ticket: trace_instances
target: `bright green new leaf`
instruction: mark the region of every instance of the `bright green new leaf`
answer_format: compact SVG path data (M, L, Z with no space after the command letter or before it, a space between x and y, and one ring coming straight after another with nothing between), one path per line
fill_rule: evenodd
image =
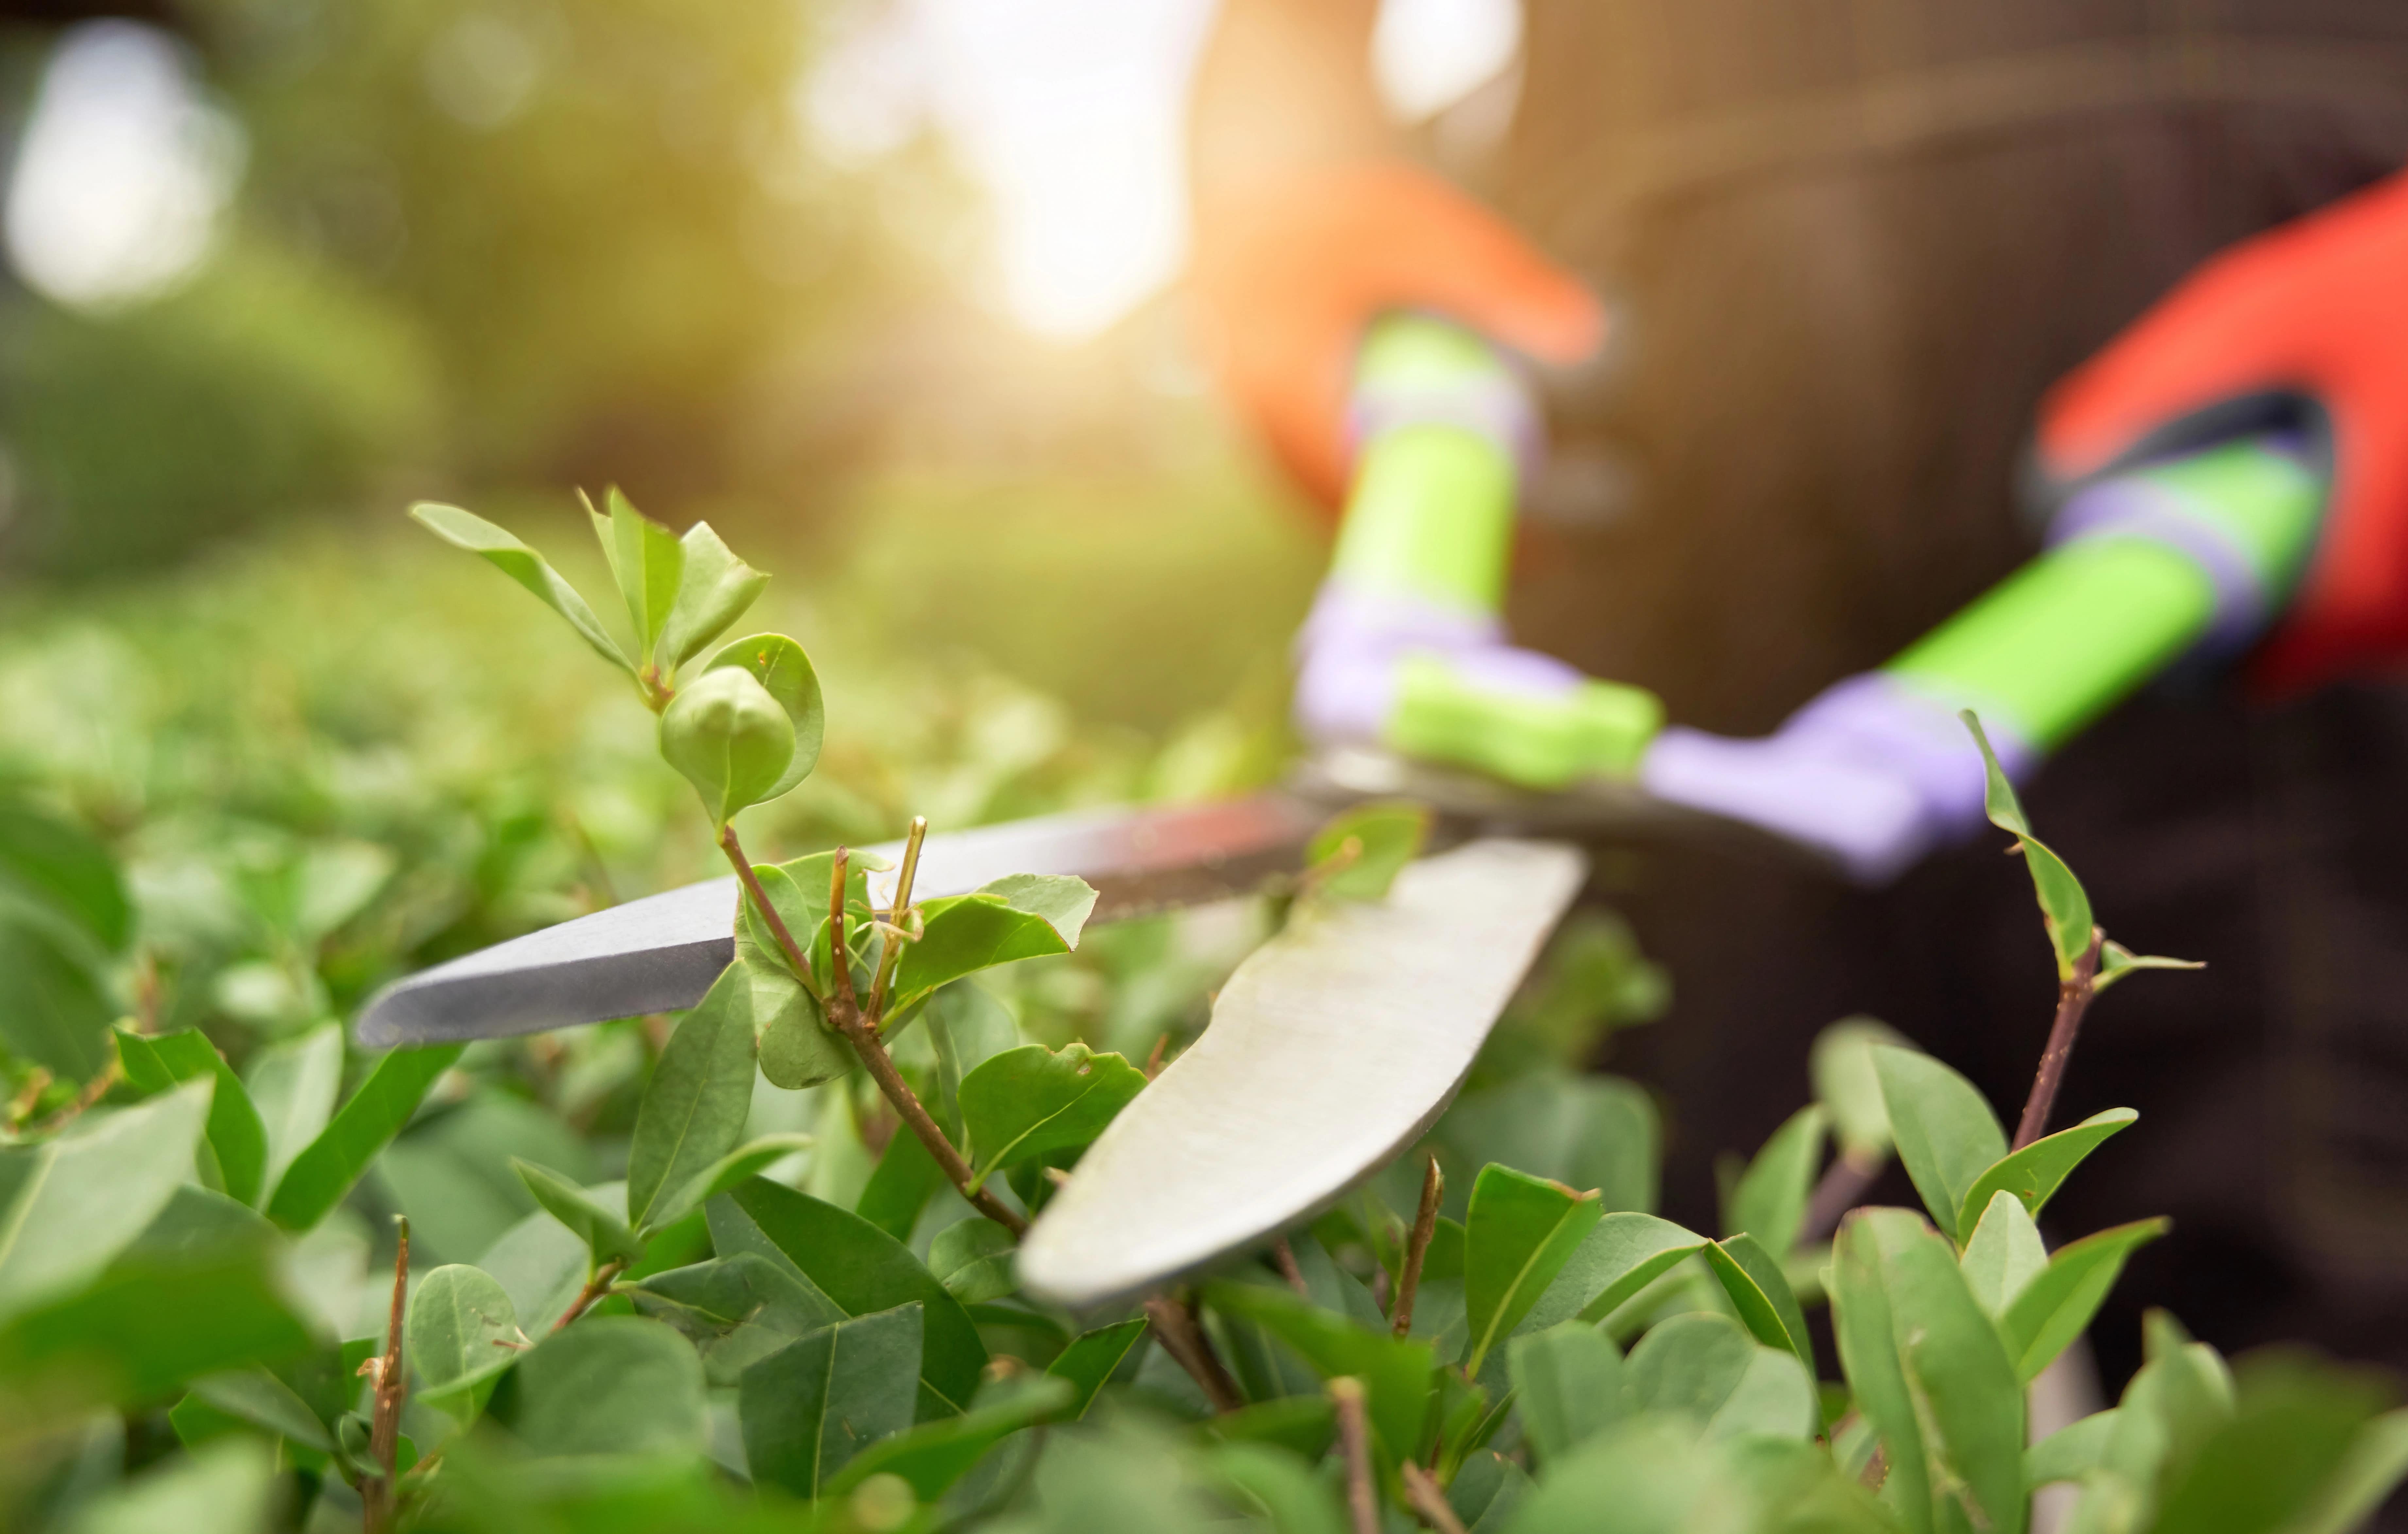
M133 911L115 861L104 845L80 827L10 796L0 796L0 889L10 885L75 924L106 953L121 952L131 933Z
M821 685L807 654L794 639L782 635L766 632L732 641L716 652L705 667L704 677L720 670L737 670L752 678L772 698L792 727L792 756L762 800L774 799L791 789L814 768L821 751L824 730L824 708Z
M517 1365L515 1414L510 1426L524 1447L535 1455L701 1455L708 1438L704 1373L694 1349L669 1326L643 1317L605 1315L584 1317L575 1325L544 1337Z
M276 1188L295 1158L326 1127L339 1098L344 1053L341 1025L328 1022L254 1055L246 1079L247 1090L264 1124L267 1152L263 1176L263 1192Z
M2078 1419L2027 1449L2025 1463L2027 1484L2033 1488L2053 1483L2079 1481L2100 1468L2118 1421L2117 1410L2110 1409Z
M1768 1252L1784 1254L1797 1244L1821 1158L1828 1114L1820 1105L1811 1105L1792 1116L1770 1138L1734 1187L1725 1217L1726 1235L1749 1234Z
M1707 1243L1705 1238L1657 1216L1631 1211L1606 1214L1575 1250L1523 1324L1523 1330L1541 1329L1572 1318L1597 1323Z
M124 1258L68 1297L21 1312L0 1327L0 1380L42 1380L73 1394L52 1405L126 1403L156 1400L197 1377L294 1357L313 1346L312 1331L286 1300L274 1255L265 1244L231 1243L172 1259ZM201 1113L191 1112L191 1132L197 1137Z
M585 1243L595 1265L615 1259L632 1262L642 1255L643 1244L621 1215L562 1173L518 1157L511 1157L510 1166L538 1204Z
M498 1282L474 1266L442 1265L420 1278L410 1297L406 1326L406 1357L420 1378L417 1398L466 1424L482 1411L483 1394L479 1388L510 1368L530 1340L521 1331L513 1304Z
M762 1173L778 1161L815 1144L814 1137L797 1132L783 1132L753 1138L693 1173L682 1185L661 1196L638 1233L646 1241L689 1215L710 1199Z
M659 750L664 758L692 783L717 829L742 810L775 796L796 753L795 730L776 700L744 669L732 667L707 670L681 691L661 713L658 728Z
M1625 1385L1631 1406L1643 1412L1681 1414L1693 1420L1704 1440L1761 1435L1805 1439L1813 1436L1820 1423L1811 1376L1789 1350L1765 1347L1727 1317L1707 1312L1675 1316L1651 1328L1633 1349L1625 1365Z
M1843 1019L1823 1029L1814 1040L1810 1058L1810 1072L1817 1100L1826 1110L1842 1154L1862 1165L1878 1166L1891 1152L1892 1135L1872 1052L1876 1045L1913 1049L1906 1038L1875 1018L1858 1016Z
M1046 1373L1071 1383L1074 1392L1061 1412L1061 1420L1075 1421L1082 1417L1108 1381L1146 1332L1147 1322L1140 1316L1079 1335L1047 1366Z
M2030 1279L2009 1305L1998 1326L2021 1378L2029 1382L2086 1328L2133 1250L2163 1234L2171 1223L2161 1218L2111 1227L2058 1249L2043 1270Z
M437 503L421 502L410 507L408 515L452 545L480 554L561 615L595 652L633 675L637 666L610 636L584 599L538 552L501 528L464 509Z
M1971 1231L1958 1224L1967 1196L1981 1177L2007 1154L2006 1138L1987 1102L1971 1082L1939 1060L1914 1051L1876 1046L1872 1053L1898 1152L1934 1221L1952 1241L1960 1243Z
M1969 710L1958 714L1973 737L1984 758L1986 772L1985 812L1991 823L2017 837L2032 880L2062 981L2071 980L2076 965L2094 941L2094 920L2087 896L2069 867L2035 835L1975 713Z
M1217 1281L1206 1285L1206 1301L1215 1312L1254 1322L1297 1354L1322 1381L1348 1375L1364 1381L1371 1428L1391 1455L1403 1459L1416 1455L1431 1400L1434 1355L1428 1342L1398 1339L1314 1306L1283 1288Z
M675 602L656 646L656 663L665 677L671 676L725 631L756 599L770 579L739 560L707 523L696 522L682 537L683 570Z
M320 1133L295 1157L271 1194L265 1212L279 1226L294 1232L314 1227L343 1197L376 1157L408 1122L437 1078L458 1059L465 1046L454 1044L393 1051L380 1059L358 1089Z
M821 1496L829 1479L867 1444L911 1426L920 1369L922 1312L915 1303L851 1319L812 1333L745 1369L738 1384L738 1413L747 1457L754 1481L774 1484L805 1499Z
M1031 1044L1007 1051L978 1067L961 1083L960 1099L970 1156L982 1180L999 1169L1090 1144L1147 1083L1143 1073L1118 1054L1096 1054L1075 1040L1057 1053Z
M1969 1235L1996 1191L2014 1192L2035 1218L2064 1180L2099 1144L2138 1120L2136 1111L2115 1108L2095 1115L2071 1127L2042 1138L2002 1158L1985 1171L1965 1193L1958 1212L1958 1228Z
M666 528L640 515L614 485L606 492L607 517L585 506L630 617L640 666L653 666L656 643L666 624L681 585L685 549Z
M995 1299L1016 1291L1019 1286L1013 1262L1016 1244L1010 1233L992 1220L974 1218L957 1222L938 1233L931 1244L928 1267L945 1288L967 1305Z
M0 1316L14 1314L88 1282L146 1230L189 1175L211 1100L214 1080L207 1076L152 1099L78 1125L76 1132L34 1144L0 1149Z
M969 1471L1003 1438L1023 1428L1066 1415L1076 1391L1068 1382L1044 1376L1016 1380L1005 1391L984 1391L979 1403L962 1416L926 1422L868 1446L824 1484L828 1496L850 1494L872 1476L893 1475L907 1483L919 1501L933 1502Z
M321 1453L332 1451L334 1441L317 1412L283 1380L265 1367L255 1366L205 1376L192 1382L190 1393L209 1407Z
M751 979L741 968L731 964L676 1027L655 1066L638 1110L627 1167L627 1221L638 1228L667 1223L695 1206L690 1203L655 1220L655 1209L666 1197L681 1193L691 1180L732 1152L741 1140L750 1106L754 1070L754 1041Z
M747 1252L651 1275L639 1281L629 1297L638 1312L672 1326L692 1340L704 1359L708 1383L718 1387L735 1386L744 1369L806 1336L846 1321L846 1312L787 1265Z
M1986 1313L1999 1320L2027 1285L2048 1266L2048 1254L2032 1218L2020 1197L2002 1188L1992 1195L1964 1247L1959 1264L1969 1286Z
M1429 807L1411 801L1372 801L1350 808L1332 818L1315 832L1306 850L1307 880L1324 895L1340 899L1376 900L1384 898L1398 873L1423 851L1433 820Z
M902 1243L848 1211L758 1178L712 1199L706 1206L714 1248L724 1256L750 1251L790 1269L853 1317L916 1302L923 1307L924 1327L919 1419L960 1412L975 1394L988 1354L969 1315Z
M1911 1534L1934 1534L1934 1469L1898 1336L1899 1320L1888 1291L1881 1237L1885 1224L1914 1218L1901 1211L1866 1211L1845 1217L1834 1240L1830 1299L1835 1342L1856 1406L1876 1432L1886 1464L1884 1495Z
M1096 898L1096 890L1075 876L1014 875L990 882L969 896L927 900L919 905L925 925L921 939L905 948L894 982L895 1002L890 1015L898 1015L922 1002L939 986L980 970L1026 958L1073 952Z
M2137 954L2118 942L2108 940L2102 944L2100 959L2093 984L2094 992L2102 991L2116 981L2138 970L2193 970L2206 968L2204 962L2182 960L2164 956Z
M1602 1217L1598 1197L1493 1164L1484 1168L1473 1184L1466 1223L1465 1296L1469 1340L1465 1360L1466 1372L1476 1377L1489 1351L1506 1339L1536 1304Z
M1802 1310L1779 1264L1750 1236L1744 1233L1703 1248L1708 1266L1728 1297L1743 1326L1764 1345L1789 1350L1798 1357L1811 1378L1814 1368L1811 1339L1805 1327Z
M1623 1384L1623 1357L1612 1342L1592 1325L1570 1322L1512 1338L1507 1352L1508 1371L1526 1437L1541 1465L1549 1465L1621 1419L1627 1410Z
M177 1084L208 1077L215 1082L205 1136L224 1191L239 1202L255 1207L261 1200L267 1153L266 1132L262 1118L243 1086L214 1045L195 1028L165 1035L144 1037L121 1028L114 1033L126 1081L149 1095L170 1090Z

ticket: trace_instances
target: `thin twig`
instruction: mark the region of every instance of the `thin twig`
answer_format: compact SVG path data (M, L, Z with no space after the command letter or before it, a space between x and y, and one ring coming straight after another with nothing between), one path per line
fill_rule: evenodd
M613 1283L628 1265L625 1258L614 1258L598 1265L584 1286L551 1329L554 1332L560 1331L578 1319L609 1292Z
M1406 1495L1426 1522L1440 1534L1467 1534L1465 1527L1433 1476L1413 1462L1406 1461L1398 1467Z
M848 849L838 847L832 861L832 968L834 982L825 1006L830 1020L852 1045L889 1104L910 1128L958 1191L982 1214L1019 1238L1026 1232L1027 1221L984 1187L905 1082L877 1034L868 1026L858 1007L850 971L843 897ZM809 974L809 962L755 876L731 824L723 830L720 843L756 908L797 974Z
M113 1054L86 1084L75 1099L25 1130L28 1135L42 1135L58 1132L95 1105L120 1079L121 1060Z
M1192 1314L1175 1299L1163 1294L1148 1297L1142 1304L1152 1331L1166 1352L1194 1379L1215 1413L1233 1412L1245 1404L1239 1391Z
M370 1459L381 1469L381 1475L365 1478L361 1488L364 1506L364 1527L367 1534L381 1534L392 1526L396 1502L399 1423L405 1393L404 1344L409 1236L408 1218L396 1215L395 1222L398 1236L386 1348L381 1357L364 1363L362 1372L372 1374L374 1401L369 1445Z
M1158 1034L1141 1071L1149 1082L1157 1078L1164 1067L1164 1057L1170 1037L1168 1031Z
M2048 1039L2011 1148L2020 1150L2045 1133L2085 1011L2095 994L2095 980L2104 939L2104 930L2094 926L2089 946L2076 962L2071 977L2060 982L2058 1003Z
M1275 1264L1282 1276L1298 1297L1311 1299L1311 1292L1288 1241L1283 1236L1274 1242L1271 1250Z
M1861 1159L1844 1150L1825 1171L1813 1191L1800 1230L1799 1245L1814 1245L1830 1235L1842 1216L1856 1207L1880 1174L1884 1162L1878 1155Z
M868 1021L871 1027L878 1028L882 1021L892 979L903 947L897 934L906 925L927 822L924 816L914 816L910 822L894 898L887 921L891 930L884 939L871 994Z
M1379 1502L1372 1477L1364 1386L1358 1379L1343 1376L1330 1380L1326 1387L1338 1422L1347 1480L1347 1500L1354 1534L1380 1534Z
M1409 1336L1423 1267L1435 1229L1444 1182L1437 1156L1431 1156L1427 1165L1419 1207L1399 1270L1395 1307L1390 1319L1394 1335L1400 1338Z

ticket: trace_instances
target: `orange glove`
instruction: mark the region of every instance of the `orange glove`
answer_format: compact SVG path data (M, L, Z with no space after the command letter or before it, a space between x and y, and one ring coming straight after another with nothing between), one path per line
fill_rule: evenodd
M1588 291L1494 215L1439 179L1402 163L1369 162L1316 167L1206 196L1199 207L1197 251L1191 277L1206 357L1225 390L1308 490L1333 509L1344 495L1351 453L1346 426L1347 395L1354 355L1367 324L1383 311L1406 308L1436 311L1541 362L1569 366L1593 354L1605 331L1603 310Z
M2092 480L2139 458L2272 424L2302 425L2330 460L2332 488L2322 536L2286 618L2258 659L2258 680L2279 687L2310 684L2353 666L2408 655L2408 176L2395 176L2323 209L2245 241L2211 260L2044 399L2039 439L2040 466L2063 488Z

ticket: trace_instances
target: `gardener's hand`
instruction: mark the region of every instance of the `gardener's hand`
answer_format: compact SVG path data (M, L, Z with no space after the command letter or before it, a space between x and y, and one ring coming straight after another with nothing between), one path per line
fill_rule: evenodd
M1756 825L1830 857L1853 879L1867 884L1885 883L1934 848L1973 833L1984 822L1985 767L1971 736L1948 704L1918 693L1885 673L1874 672L1845 680L1814 697L1768 738L1734 739L1680 727L1665 729L1649 750L1640 771L1642 784L1657 796ZM2031 749L1991 726L1992 744L2011 778L2020 778L2035 759Z
M1204 350L1225 392L1260 431L1298 480L1325 504L1336 506L1346 491L1352 454L1347 415L1348 386L1356 352L1371 322L1385 310L1411 309L1440 314L1534 360L1570 366L1593 354L1605 332L1602 308L1579 281L1548 261L1509 225L1446 183L1401 162L1374 160L1295 167L1217 190L1199 205L1197 255L1191 280Z
M2271 637L2259 661L2266 679L2294 685L2317 681L2353 663L2408 652L2408 176L2396 176L2329 208L2238 245L2201 267L2095 359L2064 380L2045 402L2039 443L2041 466L2063 486L2095 478L2136 458L2224 436L2286 409L2324 440L2332 461L2332 493L2322 539L2284 624Z

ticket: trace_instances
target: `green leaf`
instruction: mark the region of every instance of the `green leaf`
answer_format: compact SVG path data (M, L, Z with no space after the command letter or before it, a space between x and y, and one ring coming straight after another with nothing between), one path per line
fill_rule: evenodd
M1912 1049L1912 1043L1887 1025L1870 1017L1856 1015L1828 1025L1816 1036L1811 1054L1810 1071L1817 1100L1826 1110L1842 1154L1863 1165L1878 1166L1891 1152L1892 1135L1872 1052L1878 1045Z
M2139 970L2198 970L2207 967L2202 961L2187 961L2164 956L2138 954L2112 939L2102 943L2100 964L2093 983L2093 992L2102 991L2118 980Z
M959 1094L961 1081L989 1059L1019 1045L1021 1039L1011 1014L976 983L963 983L942 988L932 996L925 1012L927 1038L937 1058L938 1111L941 1122L957 1142L962 1136Z
M34 907L5 888L0 888L0 1044L67 1079L87 1081L105 1065L109 1052L106 1028L122 1011L106 980L106 956L67 919L47 909Z
M262 1119L267 1151L262 1180L264 1190L274 1190L299 1154L327 1126L339 1097L344 1054L341 1025L329 1022L259 1053L251 1061L246 1082L248 1092Z
M717 830L741 810L774 797L796 753L793 725L773 697L745 669L710 668L680 691L659 716L658 741L662 757L692 783Z
M323 1422L292 1386L265 1367L255 1366L205 1376L191 1382L190 1394L218 1411L320 1453L330 1453L336 1445Z
M824 709L821 686L808 655L795 640L783 635L766 632L732 641L717 652L706 665L703 675L731 669L751 677L774 700L792 729L792 755L767 792L761 796L762 802L781 796L810 774L819 758L824 732ZM824 874L819 889L826 887Z
M1489 1351L1507 1337L1536 1304L1602 1217L1598 1194L1584 1193L1495 1164L1483 1168L1471 1192L1467 1219L1465 1293L1469 1342L1465 1360L1466 1373L1476 1377Z
M909 1242L923 1209L947 1183L942 1170L917 1134L899 1130L893 1134L855 1204L855 1212L896 1240ZM933 1251L930 1267L937 1267Z
M1893 1483L1884 1495L1914 1531L1985 1525L2002 1534L2021 1534L2027 1508L2023 1474L2024 1420L2022 1385L1993 1326L1959 1270L1955 1251L1909 1211L1869 1208L1847 1217L1835 1248L1834 1328L1847 1378L1858 1405L1881 1435Z
M2062 981L2071 981L2076 965L2094 941L2094 918L2087 896L2069 867L2031 832L2028 819L1973 711L1961 710L1959 717L1972 734L1985 763L1985 812L1991 823L2016 836L2031 877Z
M997 1400L984 1399L962 1416L926 1422L865 1448L825 1484L829 1497L847 1495L874 1475L895 1475L909 1484L919 1501L933 1502L972 1469L1000 1441L1012 1432L1062 1415L1076 1393L1067 1381L1040 1376L1020 1380Z
M90 1119L64 1137L0 1151L0 1316L15 1313L85 1283L137 1238L168 1203L193 1168L194 1149L208 1111L214 1082L207 1077L137 1106Z
M2107 1445L2117 1426L2118 1411L2112 1409L2080 1418L2027 1449L2025 1459L2027 1484L2033 1488L2053 1483L2079 1481L2100 1468Z
M746 1369L738 1383L738 1413L746 1455L754 1481L774 1484L805 1499L821 1496L827 1481L866 1445L912 1426L920 1369L923 1312L915 1303L854 1318L814 1332Z
M1146 1085L1145 1075L1118 1054L1096 1054L1075 1040L1057 1053L1034 1044L1009 1050L987 1060L962 1081L960 1098L969 1153L982 1180L1002 1168L1089 1145Z
M919 904L924 925L922 938L905 948L895 977L895 1015L915 1006L940 986L979 970L1023 959L1073 952L1096 898L1096 890L1075 876L1015 875L990 882L969 896L929 900Z
M1082 1417L1123 1360L1145 1334L1147 1322L1140 1316L1079 1335L1047 1366L1047 1374L1070 1383L1074 1391L1059 1413L1062 1421L1075 1421Z
M298 1231L314 1227L344 1197L383 1148L408 1122L435 1081L458 1059L465 1046L452 1044L394 1051L381 1057L359 1088L314 1140L295 1156L270 1197L265 1213L286 1230Z
M2021 1378L2029 1382L2086 1328L2133 1250L2163 1234L2171 1223L2161 1218L2112 1227L2060 1248L2009 1305L1998 1326Z
M215 1081L206 1133L225 1193L238 1201L254 1207L260 1202L267 1151L265 1130L260 1114L241 1083L213 1044L195 1028L149 1038L120 1028L114 1035L127 1082L148 1095L166 1091L182 1082L206 1078Z
M516 1156L510 1158L511 1168L540 1207L563 1224L586 1245L595 1266L614 1258L633 1263L643 1255L644 1244L618 1213L562 1173Z
M1476 1167L1495 1162L1582 1189L1598 1188L1604 1210L1654 1211L1658 1192L1661 1134L1658 1110L1646 1089L1632 1082L1607 1076L1583 1076L1555 1071L1532 1071L1504 1084L1467 1093L1442 1117L1436 1135L1462 1165Z
M853 1068L854 1056L850 1045L826 1024L819 1001L796 980L785 962L746 954L738 959L752 989L752 1005L758 1030L758 1059L762 1075L774 1085L788 1090L804 1090L843 1076Z
M292 1358L312 1347L311 1330L285 1300L273 1255L265 1244L236 1242L167 1260L127 1256L67 1297L25 1311L0 1327L0 1377L22 1387L43 1386L45 1401L61 1410L72 1404L153 1401L198 1376Z
M1726 1292L1744 1326L1763 1344L1793 1352L1812 1378L1814 1367L1812 1343L1799 1301L1779 1265L1752 1237L1744 1233L1703 1249L1710 1269Z
M1733 1189L1725 1223L1727 1235L1750 1234L1769 1253L1786 1253L1797 1244L1820 1162L1828 1115L1820 1105L1811 1105L1792 1116L1770 1138Z
M2286 1526L2286 1534L2347 1534L2367 1525L2408 1473L2408 1408L2386 1412L2359 1428L2340 1464L2329 1473L2304 1511Z
M741 1140L750 1105L755 1066L751 980L739 967L731 964L676 1027L653 1069L637 1112L627 1168L627 1221L636 1227L668 1223L686 1210L652 1216L665 1196L680 1193L698 1174L735 1150Z
M939 1232L931 1244L928 1268L949 1292L967 1305L995 1299L1014 1292L1020 1287L1012 1261L1016 1243L1008 1230L989 1219L973 1218L960 1221Z
M714 1246L724 1256L749 1250L790 1268L853 1317L916 1302L924 1308L920 1417L959 1412L974 1395L988 1355L976 1327L964 1309L900 1242L845 1210L757 1178L712 1199L706 1207Z
M627 609L636 638L639 664L648 667L653 665L656 642L666 625L682 582L684 548L666 528L639 514L614 485L606 492L607 516L595 512L589 501L586 509Z
M1572 1318L1598 1323L1684 1259L1709 1244L1703 1237L1656 1216L1631 1211L1606 1214L1574 1251L1524 1323L1524 1329L1541 1329Z
M2005 1135L1985 1099L1969 1081L1945 1065L1919 1052L1876 1046L1872 1052L1898 1154L1942 1233L1959 1244L1971 1232L1957 1224L1968 1195L1983 1175L2008 1154Z
M736 1385L744 1369L810 1334L845 1321L845 1312L788 1266L748 1252L646 1276L628 1296L638 1312L673 1326L693 1341L704 1359L709 1383L722 1387Z
M519 1350L527 1344L509 1297L494 1277L470 1265L445 1265L421 1276L410 1297L406 1326L406 1355L421 1381L417 1399L466 1424L482 1410L480 1386L516 1364Z
M1624 1371L1630 1402L1639 1412L1683 1414L1697 1424L1700 1436L1706 1440L1758 1435L1811 1440L1820 1424L1813 1379L1789 1350L1763 1347L1729 1318L1707 1312L1674 1316L1650 1329L1631 1352Z
M115 862L106 847L80 827L12 797L0 796L0 888L11 885L75 924L106 953L120 952L131 935L132 910Z
M276 1453L270 1444L238 1435L205 1445L188 1455L171 1458L101 1493L79 1512L72 1525L75 1534L155 1534L167 1529L179 1534L247 1534L276 1526L280 1489Z
M2063 1181L2097 1146L2137 1120L2137 1112L2128 1109L2114 1109L2096 1114L2078 1125L2042 1138L2003 1157L1985 1171L1965 1193L1958 1216L1959 1228L1969 1234L1997 1191L2014 1192L2035 1218Z
M656 646L657 664L665 676L671 676L726 630L756 599L770 578L738 560L707 523L696 522L682 537L683 570L675 602Z
M1259 1528L1266 1518L1271 1534L1347 1534L1350 1527L1337 1492L1310 1468L1307 1458L1263 1442L1219 1442L1198 1455L1203 1469L1221 1483L1232 1505L1261 1512L1253 1524Z
M1541 1465L1549 1465L1619 1421L1627 1412L1622 1376L1624 1360L1612 1342L1593 1326L1569 1321L1542 1331L1514 1337L1508 1347L1508 1371L1526 1437Z
M2239 1369L2237 1410L2191 1454L2168 1460L2168 1479L2157 1509L2157 1528L2186 1534L2289 1534L2303 1517L2329 1510L2325 1489L2343 1473L2360 1434L2385 1404L2389 1391L2381 1380L2299 1355L2272 1355L2244 1359Z
M449 543L479 554L558 613L598 653L633 675L637 666L609 635L584 599L538 552L501 528L464 509L437 503L421 502L410 507L408 515Z
M1431 1399L1434 1354L1428 1342L1396 1339L1310 1304L1285 1289L1225 1282L1208 1283L1205 1299L1217 1312L1256 1323L1292 1350L1323 1380L1350 1375L1365 1382L1371 1429L1392 1456L1401 1459L1416 1455Z
M2048 1265L2048 1254L2030 1214L2016 1195L2002 1188L1993 1194L1964 1248L1959 1266L1982 1308L1996 1320L2003 1317L2009 1306Z
M659 1322L637 1316L593 1315L546 1337L517 1364L513 1430L528 1451L538 1455L701 1455L708 1438L704 1373L695 1352L675 1331Z
M1326 1394L1316 1393L1274 1398L1199 1421L1198 1431L1216 1441L1270 1444L1311 1461L1318 1462L1335 1441L1337 1429L1332 1404Z
M1370 801L1351 808L1331 818L1313 836L1305 851L1308 876L1324 895L1341 899L1376 900L1384 898L1397 875L1423 851L1433 820L1429 807L1408 800Z
M682 1185L661 1197L638 1234L647 1241L699 1209L706 1201L764 1172L776 1162L815 1144L814 1136L795 1132L782 1132L754 1138L695 1171Z

